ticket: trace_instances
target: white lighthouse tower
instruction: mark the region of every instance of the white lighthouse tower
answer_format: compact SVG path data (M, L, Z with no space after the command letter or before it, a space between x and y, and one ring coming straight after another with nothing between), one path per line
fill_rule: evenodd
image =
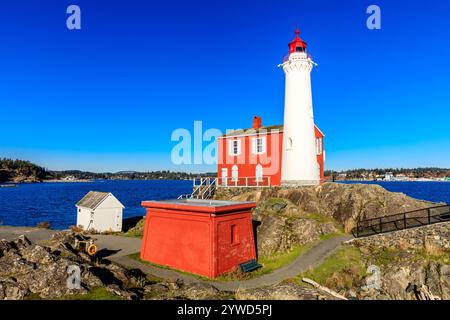
M283 139L282 161L281 184L309 185L316 185L320 184L320 171L317 159L316 147L315 128L312 103L311 82L310 76L312 69L315 64L307 53L306 48L306 43L300 39L298 27L295 38L289 45L289 55L281 65L285 74L286 79L285 88L285 101Z

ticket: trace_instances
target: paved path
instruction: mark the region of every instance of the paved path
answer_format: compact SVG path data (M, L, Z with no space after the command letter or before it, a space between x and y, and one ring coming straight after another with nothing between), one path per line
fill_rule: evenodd
M124 256L134 253L139 252L141 247L141 239L130 237L107 235L94 235L93 238L97 239L95 242L98 248L99 254L106 258L110 258ZM53 230L28 227L18 227L0 226L0 240L3 239L10 241L15 239L21 235L25 235L31 242L36 243L48 239L58 231Z
M141 239L121 236L103 235L95 235L96 241L100 254L105 258L126 267L136 268L160 278L171 280L181 279L187 283L202 283L214 285L217 289L225 291L236 291L242 289L252 289L277 284L286 279L292 278L323 262L325 258L333 252L340 246L342 242L352 239L353 237L349 235L345 235L331 238L321 242L317 245L298 257L293 261L269 274L263 275L260 277L247 280L223 282L202 280L196 277L173 270L161 268L142 263L127 256L133 253L139 252L141 247ZM57 232L52 230L32 228L0 227L0 239L13 240L24 233L31 241L36 242L50 238L52 234Z
M37 242L48 239L57 231L47 229L28 227L20 227L0 226L0 240L4 239L8 241L12 241L21 235L25 235L29 240L33 242Z
M269 274L264 275L260 277L247 280L239 281L220 282L216 281L205 281L195 277L172 270L164 269L141 263L126 256L120 256L112 257L111 260L119 264L130 267L141 269L143 272L152 274L158 277L170 280L181 279L187 283L200 283L211 284L220 290L229 291L236 291L242 289L252 289L277 284L286 279L292 278L323 262L326 257L333 252L340 246L342 242L352 239L354 237L347 235L336 237L321 242L307 252L299 256L292 262Z

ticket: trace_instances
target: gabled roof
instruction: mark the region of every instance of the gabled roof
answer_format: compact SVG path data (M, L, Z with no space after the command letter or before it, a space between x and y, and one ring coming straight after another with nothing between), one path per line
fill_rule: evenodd
M256 129L252 128L236 130L235 131L231 131L221 136L225 138L227 137L240 136L244 136L256 134L261 133L271 133L272 130L276 130L281 133L282 131L283 133L283 125L275 125L271 126L267 126ZM315 128L324 136L324 135L320 129L315 124Z
M111 194L113 193L101 192L93 191L89 191L81 200L77 202L76 206L82 207L94 210L95 209L105 200L110 196L111 196L117 201L120 206L125 207Z

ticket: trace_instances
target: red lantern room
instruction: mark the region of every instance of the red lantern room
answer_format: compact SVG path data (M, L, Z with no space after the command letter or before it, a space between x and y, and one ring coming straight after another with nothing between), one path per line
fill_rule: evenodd
M295 32L296 36L294 40L290 43L289 44L289 54L291 54L295 52L306 52L306 46L307 48L306 42L303 41L299 36L300 31L299 31L298 27L297 27Z

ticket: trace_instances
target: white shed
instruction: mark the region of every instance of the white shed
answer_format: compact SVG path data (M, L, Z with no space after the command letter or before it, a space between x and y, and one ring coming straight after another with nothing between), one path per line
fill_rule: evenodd
M85 230L93 230L101 232L111 231L114 232L120 232L122 229L122 219L124 206L122 204L112 193L90 191L76 204L77 210L77 226Z

